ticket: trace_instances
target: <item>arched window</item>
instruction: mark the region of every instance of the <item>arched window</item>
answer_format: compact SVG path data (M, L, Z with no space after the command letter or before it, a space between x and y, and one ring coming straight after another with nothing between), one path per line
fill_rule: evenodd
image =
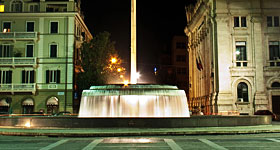
M246 83L242 82L238 84L237 89L237 95L238 101L243 102L249 102L248 93L248 87Z
M47 105L46 103L47 107L47 113L50 114L54 114L58 113L59 101L57 97L52 97L47 100Z
M272 83L271 87L274 88L280 88L280 83L279 82L275 82L273 83Z
M25 99L22 103L22 113L25 114L32 114L34 109L34 103L33 99L29 98L27 99Z
M22 12L22 8L23 4L21 0L14 0L11 5L11 11L14 12Z

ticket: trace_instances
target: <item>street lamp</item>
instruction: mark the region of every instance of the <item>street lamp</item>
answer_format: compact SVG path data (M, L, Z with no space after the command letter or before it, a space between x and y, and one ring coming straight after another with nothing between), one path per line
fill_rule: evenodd
M117 62L117 59L113 57L112 59L111 57L111 63L113 64Z

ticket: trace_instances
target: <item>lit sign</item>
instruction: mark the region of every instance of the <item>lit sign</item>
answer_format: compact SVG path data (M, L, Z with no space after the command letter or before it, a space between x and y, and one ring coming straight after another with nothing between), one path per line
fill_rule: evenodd
M0 5L0 12L4 12L4 5Z

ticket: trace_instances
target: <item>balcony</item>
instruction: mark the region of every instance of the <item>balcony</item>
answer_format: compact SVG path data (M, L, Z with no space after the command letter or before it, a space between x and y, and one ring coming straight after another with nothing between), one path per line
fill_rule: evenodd
M35 40L37 37L37 32L6 32L4 33L0 33L0 39L3 40Z
M0 66L14 66L12 67L19 66L35 66L37 63L37 58L35 57L0 57Z
M12 93L19 92L32 92L34 95L36 91L36 84L34 83L29 83L27 84L0 84L0 93L3 92L8 92Z

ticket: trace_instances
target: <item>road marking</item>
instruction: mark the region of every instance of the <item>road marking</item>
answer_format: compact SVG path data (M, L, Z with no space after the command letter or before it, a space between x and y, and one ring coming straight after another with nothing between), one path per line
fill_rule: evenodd
M96 140L95 140L82 149L83 150L90 150L94 149L97 145L103 141L103 139L98 139Z
M268 140L276 142L280 142L280 140L274 139L266 139Z
M215 149L220 150L229 150L217 144L206 139L200 139L198 140L210 146Z
M169 146L172 150L183 150L180 146L175 143L174 140L170 139L164 139L164 140Z
M68 141L69 140L61 140L57 142L49 145L45 147L40 149L41 150L49 150L62 144Z

